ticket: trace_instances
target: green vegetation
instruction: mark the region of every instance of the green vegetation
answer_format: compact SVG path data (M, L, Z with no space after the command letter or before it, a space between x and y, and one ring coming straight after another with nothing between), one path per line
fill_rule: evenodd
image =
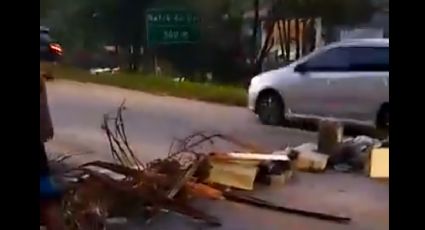
M40 0L40 24L50 28L52 36L64 47L66 60L76 65L80 53L102 53L104 45L113 45L120 48L118 54L125 64L120 67L137 72L139 66L146 65L145 60L151 60L151 55L154 51L159 61L166 61L174 70L187 76L194 72L212 72L214 76L221 77L220 81L237 82L244 80L239 78L252 72L251 67L244 62L246 58L254 54L253 40L249 35L248 27L254 26L251 20L243 17L244 13L254 9L255 1L260 6L268 6L273 14L287 18L308 18L321 17L325 28L340 25L350 25L367 22L373 13L372 0L118 0ZM180 8L192 11L201 17L199 29L201 35L198 42L187 44L178 44L156 47L152 50L147 45L147 31L145 19L145 11L154 8ZM133 52L133 49L139 50L143 47L143 52Z
M171 77L158 77L150 75L146 75L133 73L118 73L111 75L107 73L98 75L92 75L87 71L80 70L73 68L60 68L56 70L56 77L60 78L82 82L87 82L108 85L151 93L161 95L165 95L192 99L209 102L219 103L228 105L245 106L247 96L246 91L242 88L231 86L226 86L214 84L206 84L190 82L175 82Z

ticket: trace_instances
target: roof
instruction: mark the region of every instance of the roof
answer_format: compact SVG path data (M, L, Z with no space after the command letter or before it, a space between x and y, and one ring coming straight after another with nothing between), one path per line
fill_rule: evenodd
M385 38L369 38L367 39L351 39L343 40L338 42L332 43L335 45L344 45L363 46L389 46L389 39Z
M44 26L40 26L40 33L49 33L50 29Z

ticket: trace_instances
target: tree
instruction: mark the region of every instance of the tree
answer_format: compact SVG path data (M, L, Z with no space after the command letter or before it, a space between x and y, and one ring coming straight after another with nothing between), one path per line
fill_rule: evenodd
M340 24L351 25L361 23L369 20L375 10L371 0L278 0L274 6L277 7L276 12L279 15L283 15L288 18L289 17L321 17L324 24L331 26Z
M40 0L40 17L42 18L46 16L50 10L54 8L56 1L54 0Z
M266 40L265 44L262 48L258 57L255 63L254 72L253 70L254 75L261 71L261 67L264 59L268 52L270 36L274 28L274 23L278 20L291 20L295 22L295 26L296 36L299 36L300 24L305 21L301 19L320 17L324 26L329 27L337 25L354 25L369 21L376 9L370 0L267 0L271 6L269 12ZM285 44L280 46L285 48L285 59L289 60L290 46L289 48L290 39L285 39ZM296 58L299 58L301 54L300 49L300 39L296 38ZM282 37L288 38L291 26L284 26ZM258 0L252 0L254 5L258 4Z

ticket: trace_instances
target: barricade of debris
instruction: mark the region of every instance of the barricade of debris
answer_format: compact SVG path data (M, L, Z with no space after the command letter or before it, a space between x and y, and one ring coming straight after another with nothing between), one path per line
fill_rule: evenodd
M383 144L367 137L359 137L342 141L339 127L336 123L327 121L322 124L318 144L307 143L297 147L269 153L255 145L241 141L229 136L219 134L207 135L203 133L196 133L184 139L173 142L167 157L146 163L139 160L128 143L122 113L125 108L123 103L114 116L104 115L102 128L106 134L115 163L97 161L87 163L69 171L63 175L69 178L70 188L64 198L64 209L71 229L103 229L109 218L137 216L143 217L148 223L162 212L174 212L213 226L220 226L220 220L190 205L192 198L200 198L216 200L226 200L248 204L263 208L338 222L349 222L351 218L284 207L238 192L242 190L249 191L254 189L255 183L267 184L278 183L286 184L295 170L321 172L329 168L341 171L367 169L371 176L384 176L382 167L375 166L374 161L381 161L386 148L376 148ZM242 152L204 152L202 145L212 144L217 140L229 142L246 150Z
M298 170L311 171L323 171L328 168L341 172L364 172L368 177L381 179L389 178L389 138L382 141L366 136L358 136L354 138L347 138L343 139L343 124L337 120L331 119L324 119L319 122L318 140L318 144L308 143L292 149L299 154L297 166Z
M107 219L111 217L143 216L148 221L163 211L170 211L182 214L197 220L203 221L211 225L220 225L219 220L189 205L189 200L194 197L202 197L212 199L222 199L222 192L201 183L209 176L210 167L207 155L194 152L189 144L194 135L181 143L180 148L170 154L166 158L144 163L137 159L127 140L122 114L124 106L120 106L115 117L105 115L102 127L109 141L111 151L116 163L103 162L99 161L87 163L69 171L65 175L69 180L70 186L64 197L64 209L70 229L104 229ZM199 144L208 140L207 136ZM105 169L112 173L104 173Z

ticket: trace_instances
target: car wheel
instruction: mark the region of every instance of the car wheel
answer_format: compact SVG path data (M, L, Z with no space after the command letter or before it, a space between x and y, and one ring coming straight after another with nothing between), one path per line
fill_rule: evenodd
M284 106L282 100L278 94L274 93L267 93L260 95L260 96L257 101L256 108L257 113L260 120L263 124L270 125L279 125L283 123L284 119Z
M390 105L386 104L382 106L378 113L376 123L377 128L381 130L388 130L389 128L389 106Z

